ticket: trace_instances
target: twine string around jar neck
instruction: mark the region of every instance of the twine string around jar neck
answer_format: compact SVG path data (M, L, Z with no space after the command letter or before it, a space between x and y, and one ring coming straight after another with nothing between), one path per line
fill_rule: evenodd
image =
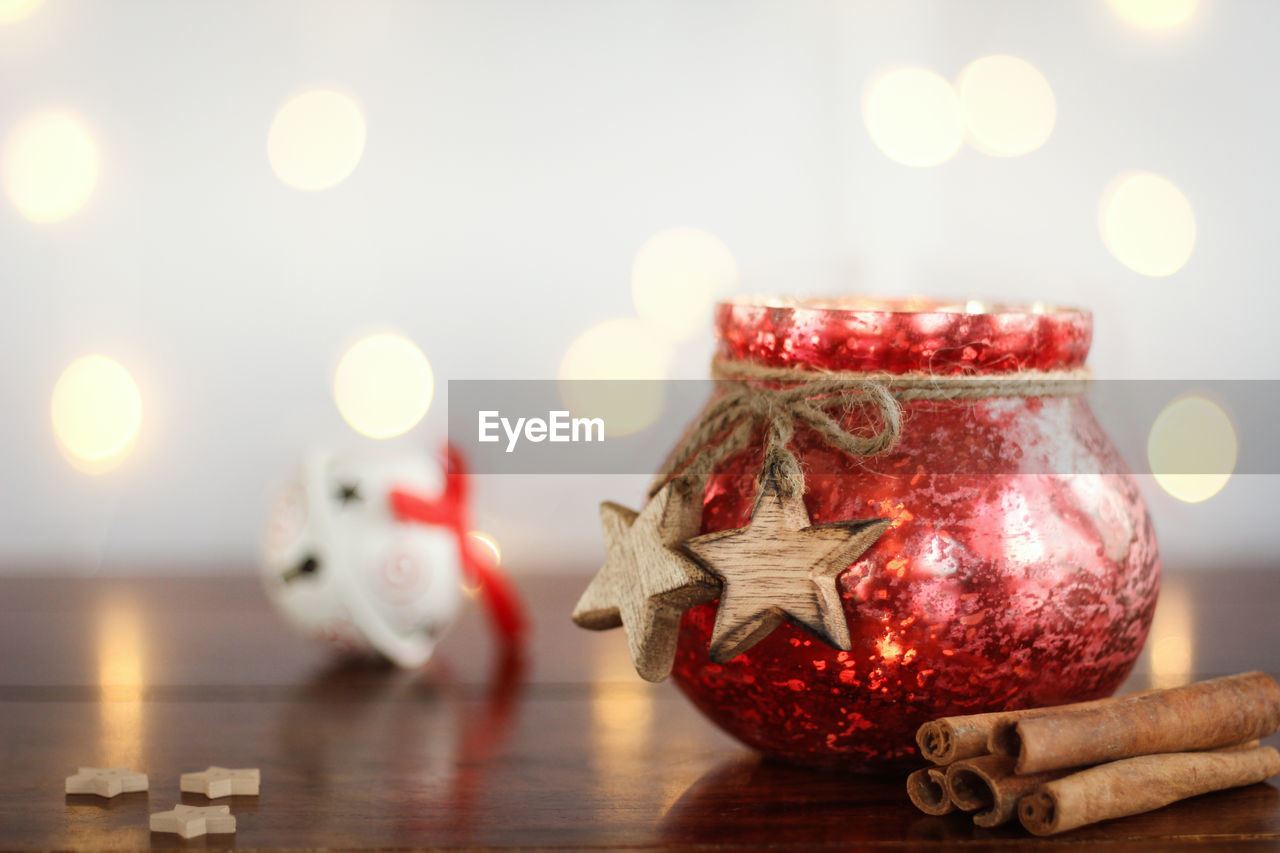
M902 402L921 400L937 401L1002 397L1072 396L1084 393L1091 376L1087 368L1058 371L1022 371L1000 374L969 375L899 374L819 371L796 367L773 367L750 361L716 357L712 363L712 376L723 393L714 399L672 453L649 489L651 498L676 474L689 483L703 483L720 462L748 446L759 425L765 426L765 449L757 486L774 481L783 497L804 493L804 475L799 462L789 447L797 421L810 428L832 447L852 457L876 455L892 449L902 432ZM867 418L868 430L847 430L840 421L868 408L876 414L881 428L874 430L875 418Z

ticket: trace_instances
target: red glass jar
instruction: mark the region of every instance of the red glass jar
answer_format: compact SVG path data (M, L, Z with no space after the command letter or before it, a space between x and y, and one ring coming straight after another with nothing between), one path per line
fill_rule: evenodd
M883 537L839 578L853 648L838 651L788 622L727 664L713 664L706 653L717 605L694 607L683 618L673 676L678 687L716 724L766 755L805 764L861 770L886 769L918 761L913 734L922 722L946 715L1056 704L1109 696L1127 676L1145 641L1159 588L1159 560L1152 527L1136 483L1081 395L905 401L902 437L888 454L849 460L800 425L791 446L807 472L805 501L813 523L875 517L893 519ZM1091 342L1092 316L1076 310L910 301L817 300L797 302L756 299L721 303L716 316L719 357L778 367L905 373L996 375L1016 371L1082 368ZM702 533L743 526L749 521L762 449L758 444L722 462L707 485ZM1090 473L1055 473L1056 460L1066 459Z

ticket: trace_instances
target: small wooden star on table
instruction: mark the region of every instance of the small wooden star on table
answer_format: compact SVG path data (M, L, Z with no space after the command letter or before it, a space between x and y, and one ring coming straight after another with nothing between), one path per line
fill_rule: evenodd
M102 797L110 798L122 793L138 792L148 790L148 778L146 774L133 772L128 767L107 768L79 767L77 773L66 778L64 791L68 794L95 794Z
M200 793L211 799L234 795L244 795L255 796L259 794L260 784L260 772L257 768L234 769L211 766L204 771L180 774L180 791L191 793Z
M726 662L757 643L789 617L834 648L849 650L851 642L836 579L880 537L890 524L889 519L862 519L812 525L800 492L783 498L776 481L769 480L758 497L747 527L706 534L686 541L686 547L724 582L710 644L710 658L717 663Z
M178 804L171 811L154 813L150 816L149 827L152 832L165 833L175 833L186 839L208 834L234 833L236 829L236 818L230 814L230 808L226 806L215 806L197 807Z
M667 483L639 513L609 501L601 504L601 517L607 553L607 561L582 595L572 615L577 625L597 631L624 625L632 658L638 673L648 681L661 681L671 671L681 613L691 607L714 600L719 594L719 581L680 549L679 543L697 533L701 523L702 487L679 479Z

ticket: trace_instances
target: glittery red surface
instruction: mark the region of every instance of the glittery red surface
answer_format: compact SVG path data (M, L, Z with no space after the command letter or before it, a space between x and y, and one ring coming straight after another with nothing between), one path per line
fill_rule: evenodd
M890 455L856 461L841 457L810 432L798 429L792 448L812 472L807 481L806 503L813 523L875 516L894 519L889 531L839 579L854 648L839 652L787 622L737 659L713 665L706 654L716 605L696 607L683 618L673 680L708 717L746 743L778 759L867 771L917 762L913 733L922 722L944 715L1053 704L1109 696L1127 676L1146 638L1158 591L1159 561L1153 531L1136 483L1129 474L1065 475L1008 472L1082 469L1086 459L1102 471L1126 470L1082 397L908 402L903 436ZM1060 369L1082 365L1090 343L1091 317L1081 312L971 314L723 305L718 311L719 354L774 364L803 364L832 369L996 373L1011 369ZM723 462L718 473L708 485L702 532L746 525L749 519L759 447ZM929 473L953 469L956 458L966 459L962 474Z

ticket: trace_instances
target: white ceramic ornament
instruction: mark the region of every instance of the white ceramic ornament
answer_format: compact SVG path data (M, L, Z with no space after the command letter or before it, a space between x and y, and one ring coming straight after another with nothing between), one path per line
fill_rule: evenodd
M441 466L424 454L391 456L315 453L308 458L298 479L281 489L271 513L262 556L261 577L269 598L286 619L300 632L352 652L378 652L402 667L417 667L429 658L439 637L456 618L463 598L461 563L457 534L446 526L398 520L388 495L396 488L433 499L443 494L446 478Z

